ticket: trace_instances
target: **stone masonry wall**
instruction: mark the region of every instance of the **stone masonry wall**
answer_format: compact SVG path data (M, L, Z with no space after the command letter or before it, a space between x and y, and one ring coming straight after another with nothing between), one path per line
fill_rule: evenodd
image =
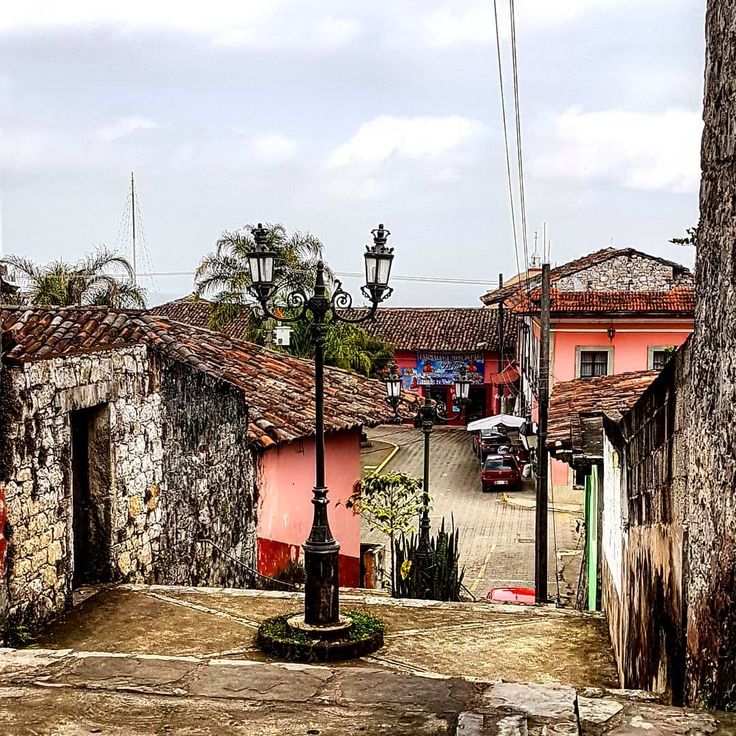
M5 531L8 542L7 572L9 600L8 620L10 626L31 626L62 610L70 601L73 572L72 500L70 412L109 402L111 440L117 456L117 469L109 501L113 515L114 539L110 546L110 574L120 559L136 560L136 569L145 569L147 554L144 543L160 531L160 515L155 508L141 518L128 500L138 492L144 493L146 482L160 482L162 454L156 419L158 397L147 393L147 360L145 348L140 347L76 357L38 362L7 370L13 381L13 399L18 403L19 417L9 427L11 440L9 469L6 486L7 517ZM146 472L142 467L142 456L147 448L159 457Z
M659 261L634 254L630 256L619 256L560 279L554 283L554 287L561 291L607 291L611 290L632 291L667 291L677 286L686 285L693 286L692 275L687 273L673 274L673 268Z
M7 556L7 628L32 627L63 610L69 604L74 580L74 533L71 412L98 406L106 407L98 421L106 423L102 454L90 463L90 483L98 486L92 513L103 522L104 559L95 567L99 580L196 583L239 585L244 574L226 558L213 561L213 548L194 541L205 537L250 566L255 559L255 481L253 462L245 440L247 412L241 397L221 383L173 364L164 365L142 345L129 348L26 364L21 368L2 369L6 384L0 416L0 434L5 452L0 461L0 482L5 481Z
M690 383L693 396L689 477L690 520L687 644L688 670L688 695L691 702L721 708L736 707L736 424L733 417L736 404L736 202L736 4L736 0L708 0L706 26L707 49L700 213L696 266L696 306L692 369Z
M238 587L255 585L256 551L257 494L253 455L246 442L248 411L242 392L178 363L163 362L160 371L160 389L163 402L163 439L166 450L163 466L165 491L161 495L165 525L155 566L155 578L159 583Z

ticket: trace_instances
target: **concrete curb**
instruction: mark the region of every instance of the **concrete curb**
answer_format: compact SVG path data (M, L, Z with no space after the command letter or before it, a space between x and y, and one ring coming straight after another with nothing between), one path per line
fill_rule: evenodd
M388 445L391 445L393 448L386 458L367 476L370 477L380 474L385 467L393 458L397 454L399 450L399 446L393 443L382 440L381 441Z
M583 506L576 504L559 504L552 503L548 504L548 510L560 513L583 514ZM532 510L536 509L536 502L525 499L515 499L509 496L509 494L504 492L501 497L503 501L507 505Z

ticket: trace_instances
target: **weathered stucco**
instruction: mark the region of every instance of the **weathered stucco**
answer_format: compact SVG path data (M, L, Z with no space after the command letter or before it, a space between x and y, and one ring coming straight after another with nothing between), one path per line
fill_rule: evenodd
M602 522L602 560L601 571L603 599L622 686L652 690L666 695L677 704L685 700L685 667L684 632L687 616L685 602L688 511L687 506L687 474L689 458L687 425L690 406L686 387L690 348L685 345L618 425L607 421L604 445L604 492Z
M173 362L162 362L143 345L32 363L3 370L5 417L0 432L5 441L0 481L5 481L8 606L8 627L33 626L65 609L75 584L111 580L239 585L243 582L242 568L201 539L207 539L251 568L255 561L256 495L252 456L246 442L247 409L240 393L227 385ZM92 552L79 555L86 570L74 569L74 540L83 514L79 500L75 503L74 452L79 452L78 427L83 428L85 452L92 453L88 461L89 526L85 526Z
M283 445L269 450L262 455L260 463L260 478L258 544L258 571L266 575L273 576L283 572L289 562L303 561L302 545L309 535L313 517L312 490L315 480L315 440L308 439L301 442ZM332 534L340 544L339 559L340 585L355 587L360 586L360 517L345 505L361 475L360 431L351 432L331 433L326 436L326 484L329 489L329 521Z

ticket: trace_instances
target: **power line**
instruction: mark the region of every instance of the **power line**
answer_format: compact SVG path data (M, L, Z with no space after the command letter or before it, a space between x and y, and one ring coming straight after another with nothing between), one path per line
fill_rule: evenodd
M515 115L516 127L517 155L520 198L520 206L522 225L522 232L527 288L529 288L529 277L528 241L525 198L524 174L523 167L522 142L518 75L515 11L515 5L514 0L510 0L511 41Z
M418 276L411 276L391 275L392 281L398 281L428 283L439 283L467 285L497 286L499 281L492 279L445 278L444 277ZM195 271L145 271L135 274L140 277L191 277L195 276ZM333 275L344 278L364 278L363 272L343 272L335 271ZM124 274L112 274L121 276Z
M506 109L501 54L501 49L497 7L497 0L494 0L493 4L494 10L494 16L497 51L497 56L502 117L505 151L509 197L513 239L517 273L521 273L518 245L518 241L511 169Z

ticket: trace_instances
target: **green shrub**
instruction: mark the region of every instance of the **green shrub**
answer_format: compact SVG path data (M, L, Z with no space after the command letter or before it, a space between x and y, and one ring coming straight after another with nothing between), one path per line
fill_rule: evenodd
M419 535L414 533L396 540L394 546L394 563L397 570L395 596L406 598L446 601L459 601L461 588L465 570L459 566L459 530L454 527L454 521L451 521L451 529L446 531L444 517L436 535L430 535L428 557L423 570L421 558L416 558L419 551Z

